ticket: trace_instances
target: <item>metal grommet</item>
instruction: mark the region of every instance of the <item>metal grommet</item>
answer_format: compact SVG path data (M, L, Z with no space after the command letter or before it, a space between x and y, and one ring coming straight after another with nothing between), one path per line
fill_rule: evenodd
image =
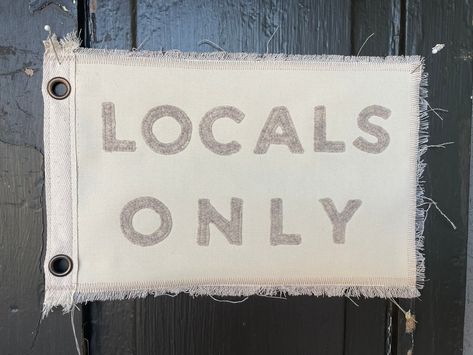
M49 270L54 276L61 277L68 275L71 272L73 265L72 259L68 256L63 254L58 254L51 258L48 265L49 269Z
M67 98L71 92L71 86L69 82L64 78L60 77L54 77L48 82L47 86L47 90L50 96L54 98L54 99L61 100Z

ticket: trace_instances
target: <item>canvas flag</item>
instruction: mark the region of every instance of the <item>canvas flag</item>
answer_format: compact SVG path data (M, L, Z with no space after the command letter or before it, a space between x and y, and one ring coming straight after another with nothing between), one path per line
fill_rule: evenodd
M246 296L273 294L384 297L417 297L425 276L422 249L424 212L421 180L424 164L421 159L427 142L425 77L421 57L362 57L212 53L153 52L83 49L72 35L59 42L54 35L45 42L43 82L47 228L44 313L59 305L68 311L75 303L187 292L192 295Z

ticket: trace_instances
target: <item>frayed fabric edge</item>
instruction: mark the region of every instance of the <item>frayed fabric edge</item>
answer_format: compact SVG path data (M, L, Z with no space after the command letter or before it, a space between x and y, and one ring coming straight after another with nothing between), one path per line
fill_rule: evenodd
M174 296L181 293L186 293L193 297L202 296L221 296L234 297L257 296L293 296L304 295L334 297L363 297L372 298L376 297L381 298L413 298L419 296L419 290L413 286L397 287L375 286L343 286L339 285L291 286L280 285L264 286L219 286L198 285L190 287L179 286L160 288L151 288L129 289L119 290L115 289L105 290L90 290L71 292L60 290L51 290L47 291L47 297L48 303L44 302L43 313L43 318L56 306L62 306L63 313L69 312L76 304L96 301L117 300L144 298L150 295L155 297L162 296Z
M235 53L219 52L203 53L172 51L160 52L93 49L80 48L80 39L73 33L71 33L59 41L54 33L44 42L45 50L45 57L57 56L61 59L83 54L96 58L100 57L133 58L160 58L164 60L189 59L200 60L270 61L313 62L333 62L413 64L421 62L420 66L414 69L422 72L419 90L419 118L417 164L415 236L416 268L416 286L345 286L335 285L293 286L202 286L134 289L97 291L92 290L84 291L75 291L71 289L46 289L42 313L43 318L57 306L62 306L64 313L71 311L75 304L101 300L114 300L140 298L148 296L176 295L180 293L187 293L192 296L248 296L252 295L263 296L306 295L336 297L351 297L410 298L418 297L425 281L424 236L424 225L426 213L423 175L426 165L422 157L428 149L429 125L427 94L428 74L423 72L424 64L420 56L407 56L367 57L331 55L297 55L275 54Z
M42 319L46 318L46 317L55 307L60 306L62 307L63 313L67 313L71 311L72 308L76 303L73 298L74 292L73 290L57 289L46 289L43 303L42 312Z
M424 245L424 229L426 214L426 207L425 191L423 177L426 166L423 156L428 151L429 129L429 105L427 100L428 94L428 74L423 71L425 62L421 61L421 78L419 88L419 117L418 140L417 165L416 198L415 240L416 250L416 286L418 290L423 289L425 280L425 268Z
M111 65L116 61L120 61L128 59L137 60L144 59L142 60L152 59L165 61L187 61L191 60L200 61L227 61L250 62L289 62L307 64L312 62L317 63L321 63L334 64L338 62L345 63L376 64L418 64L422 57L416 55L412 56L388 56L384 57L364 56L322 55L307 55L276 53L266 53L262 54L258 53L227 52L223 51L217 52L182 52L178 50L158 51L136 50L107 49L85 48L80 47L81 42L75 33L69 33L62 39L58 40L55 34L51 35L44 43L46 56L49 57L59 55L63 57L71 56L75 56L82 59L86 62L94 62L104 60Z

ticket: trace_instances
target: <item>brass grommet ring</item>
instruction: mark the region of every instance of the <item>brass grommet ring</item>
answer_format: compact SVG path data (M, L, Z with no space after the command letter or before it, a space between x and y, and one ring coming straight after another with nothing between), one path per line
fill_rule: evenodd
M62 254L58 254L51 258L48 265L49 271L55 276L59 277L63 277L69 274L72 270L73 264L72 260L69 256Z
M48 82L47 87L48 94L55 99L60 100L67 98L70 95L71 91L71 86L69 82L64 78L60 77L54 77Z

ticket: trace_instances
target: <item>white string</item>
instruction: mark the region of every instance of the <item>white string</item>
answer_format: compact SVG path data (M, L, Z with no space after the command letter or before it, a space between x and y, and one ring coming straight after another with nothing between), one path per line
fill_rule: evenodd
M52 33L51 28L49 25L45 25L44 28L44 30L48 32L48 39L53 50L56 58L60 66L62 64L56 51L55 45L54 44L52 40Z
M438 211L450 224L455 231L457 228L453 221L443 212L435 201L428 197L424 196L424 199L428 200L430 204L434 206ZM421 206L426 203L424 203L419 206Z
M413 319L415 323L419 323L412 317L412 315L409 309L409 311L405 311L393 298L389 298L389 300L399 308L404 315L406 319Z
M278 296L264 295L257 295L260 297L270 298L274 299L278 299L287 300L287 297L282 296Z
M428 110L425 112L438 111L439 111L447 113L449 112L448 110L441 108L432 108Z
M235 301L222 299L218 299L211 295L209 295L210 298L217 302L226 303L237 304L245 302L249 298L248 296L241 300Z
M149 36L143 40L139 46L135 49L133 50L138 51L139 51L146 41L147 42L149 40L150 36Z
M360 54L363 48L370 38L376 34L374 33L373 33L367 37L358 51L357 56L356 54L357 58Z
M448 110L437 108L435 108L435 109L431 107L429 103L426 101L427 104L430 109L426 111L428 112L432 112L437 116L443 121L443 117L439 114L438 115L437 111L441 111L449 113L448 112Z
M432 55L434 55L436 54L445 47L445 44L438 44L432 48ZM423 63L421 63L411 71L411 74L415 72L417 69L423 65ZM430 105L429 106L430 108Z
M428 208L425 210L424 215L424 225L426 221L428 216L429 211L432 205L433 204L428 204Z
M218 50L223 52L227 52L224 49L217 44L207 39L202 39L198 44L198 46L205 44L209 45Z
M171 297L173 298L178 296L178 294L165 293L161 295Z
M452 141L452 142L439 143L439 144L432 145L428 145L425 147L430 148L441 148L445 149L447 145L450 145L456 143Z
M345 296L357 307L359 307L359 303L358 305L350 296Z
M75 327L74 318L74 313L75 309L77 306L75 304L70 313L71 317L70 316L71 322L71 324L76 347L77 353L79 355L81 355L81 352L77 336Z
M404 315L407 313L393 298L389 298L390 301L394 304L402 311Z
M274 32L271 35L267 42L266 47L266 54L270 53L269 52L269 45L271 41L275 35L278 30L279 30L280 26L278 25Z

